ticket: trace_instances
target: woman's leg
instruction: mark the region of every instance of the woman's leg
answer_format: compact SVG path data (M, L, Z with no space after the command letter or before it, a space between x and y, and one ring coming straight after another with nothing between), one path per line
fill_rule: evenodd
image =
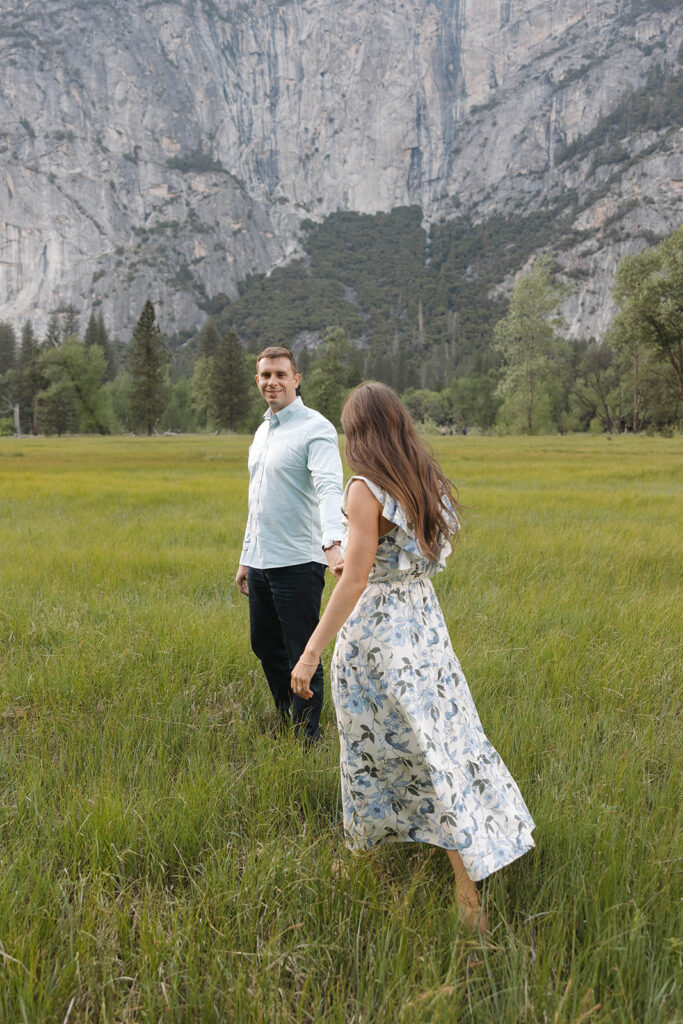
M458 851L446 850L454 873L456 885L456 897L462 922L473 930L477 929L482 932L488 931L487 914L482 910L480 900L476 885L470 878L466 871L461 857Z

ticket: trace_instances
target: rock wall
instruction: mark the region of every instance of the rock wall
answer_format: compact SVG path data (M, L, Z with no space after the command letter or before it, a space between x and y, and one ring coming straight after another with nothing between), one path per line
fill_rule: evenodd
M617 260L681 223L681 133L664 130L627 139L629 155L641 159L595 167L590 155L558 161L565 148L616 107L627 89L642 87L653 64L676 61L683 36L683 17L674 5L631 0L461 0L182 0L173 3L150 0L45 0L40 6L5 0L0 33L0 318L18 322L30 315L41 330L51 309L71 303L87 312L94 303L125 338L149 296L167 333L192 328L202 322L207 298L221 292L232 296L247 273L267 271L296 253L300 221L344 208L369 213L419 203L426 221L465 214L479 221L497 213L519 216L571 200L577 240L564 241L560 259L579 286L565 309L571 334L600 335L611 314L609 291Z

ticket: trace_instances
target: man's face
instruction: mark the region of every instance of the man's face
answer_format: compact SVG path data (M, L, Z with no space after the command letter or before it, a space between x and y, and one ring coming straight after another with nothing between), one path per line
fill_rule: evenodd
M274 414L284 408L296 398L296 390L300 381L300 374L294 373L291 362L286 356L274 358L263 357L259 362L258 369L255 379L260 392Z

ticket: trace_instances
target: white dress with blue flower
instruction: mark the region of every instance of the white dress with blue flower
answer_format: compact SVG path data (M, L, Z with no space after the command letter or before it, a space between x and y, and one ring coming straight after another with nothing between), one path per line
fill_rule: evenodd
M512 776L485 735L460 665L455 655L431 578L443 568L451 547L447 538L442 538L439 561L429 561L421 553L403 508L366 478L361 478L382 505L384 518L397 525L380 539L367 587L339 633L332 660L331 685L341 744L341 778L344 826L348 846L354 850L368 849L385 841L418 841L458 851L472 880L482 879L532 849L534 823ZM342 506L346 513L348 484Z

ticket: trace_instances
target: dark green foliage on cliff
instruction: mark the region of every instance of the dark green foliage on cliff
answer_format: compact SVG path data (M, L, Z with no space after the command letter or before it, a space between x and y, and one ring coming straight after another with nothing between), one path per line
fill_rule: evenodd
M420 359L430 347L430 339L425 332L423 297L429 275L426 267L427 236L422 224L422 213L418 207L403 207L386 214L366 215L347 212L333 214L320 224L304 222L306 251L309 255L311 275L338 279L363 313L363 331L368 343L366 375L379 378L402 389L415 369L409 365L411 357Z
M240 297L232 303L216 303L214 319L220 331L235 330L251 350L256 352L269 345L290 344L293 337L302 331L322 332L332 323L341 325L353 337L357 337L364 331L364 321L356 306L345 299L343 286L338 281L318 278L309 274L303 261L294 261L285 267L276 269L267 277L261 274L248 277L240 286Z
M498 215L476 225L464 219L433 226L430 234L429 259L429 288L426 293L425 309L429 317L432 336L449 346L453 359L453 369L461 373L485 373L498 363L492 350L493 326L506 312L506 300L494 297L494 290L505 278L519 270L533 251L559 242L563 225L563 207L556 208L520 217L505 217Z
M250 350L257 351L269 344L289 344L305 330L320 335L335 324L363 348L363 376L379 378L402 391L407 387L444 387L453 374L486 373L498 363L491 347L494 323L505 313L505 300L492 296L496 286L521 267L534 250L558 242L565 212L575 198L568 194L560 207L518 218L495 217L476 225L464 219L432 226L429 236L422 225L422 213L419 207L399 208L387 214L367 215L341 211L319 223L303 222L305 257L267 275L250 276L241 286L239 298L232 303L224 295L214 300L214 317L220 330L234 330Z
M562 163L575 157L594 156L594 167L604 163L621 163L631 156L621 144L622 140L634 134L645 131L659 131L683 126L683 71L670 65L656 65L650 69L645 86L637 90L627 90L619 103L611 113L601 118L592 130L561 149L556 155L556 163Z
M631 2L624 12L623 17L632 19L639 16L656 11L674 11L679 7L680 0L631 0Z
M167 167L179 170L184 173L193 172L205 173L208 172L226 172L222 163L200 147L196 150L184 155L170 158L167 162Z

